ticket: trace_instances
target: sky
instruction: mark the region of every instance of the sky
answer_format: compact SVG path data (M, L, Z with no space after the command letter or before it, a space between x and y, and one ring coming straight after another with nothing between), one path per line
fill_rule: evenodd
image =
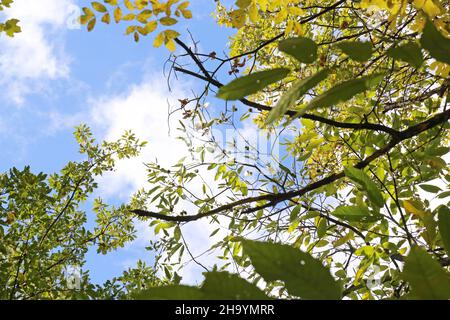
M156 49L152 47L152 37L142 38L138 44L124 34L124 25L99 25L90 33L76 24L75 20L79 14L80 7L88 5L89 1L81 0L15 0L11 9L4 11L3 16L19 18L22 32L11 39L0 35L0 125L0 171L30 165L35 172L58 172L68 161L81 159L73 134L74 126L84 122L90 126L98 140L118 138L125 130L131 129L141 139L150 142L139 158L119 163L116 171L101 178L95 196L100 196L110 203L126 202L132 192L145 184L145 172L142 162L156 159L163 164L173 164L185 155L186 149L173 135L169 135L167 123L167 102L185 97L189 91L202 85L186 78L172 83L172 92L168 90L163 72L163 63L168 57L168 52L165 48ZM93 281L99 283L118 275L126 268L132 267L139 258L151 262L152 258L144 249L153 232L145 225L139 223L137 240L114 253L103 256L97 255L93 249L88 253L86 266L89 270ZM219 27L211 16L214 9L214 0L196 0L191 2L191 8L194 13L194 19L177 24L177 29L186 36L188 28L205 52L225 50L231 30ZM206 227L200 223L190 225L186 230L186 236L199 253L207 242L207 234L200 236L198 230ZM186 283L197 283L201 271L195 266L186 269L184 277ZM176 115L171 121L177 123Z

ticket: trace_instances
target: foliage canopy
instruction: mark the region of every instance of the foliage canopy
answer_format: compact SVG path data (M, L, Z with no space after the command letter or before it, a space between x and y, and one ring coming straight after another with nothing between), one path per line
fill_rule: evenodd
M98 199L94 208L98 216L98 227L91 232L84 229L85 218L78 205L95 187L94 177L114 167L114 153L121 157L135 156L143 145L129 132L118 142L96 145L87 127L81 125L76 134L82 151L88 158L85 162L69 164L61 173L49 176L13 169L0 179L2 223L1 297L24 298L60 298L73 293L62 293L52 286L62 280L61 269L68 262L82 265L87 246L97 244L99 253L106 253L133 239L133 217L148 221L158 238L148 247L159 254L152 268L142 265L104 286L91 286L86 273L83 289L77 296L85 298L216 299L302 298L309 299L450 299L450 211L447 206L450 195L449 141L450 97L450 3L445 0L325 0L239 0L234 3L218 1L215 14L218 24L236 29L227 54L222 58L215 52L200 52L196 44L187 45L177 31L165 28L156 35L153 46L165 45L171 52L171 71L206 83L203 91L181 99L176 111L183 113L181 137L192 150L192 155L167 169L156 163L147 163L149 186L136 192L130 203L119 208L111 208ZM172 27L180 17L190 19L189 2L149 0L121 1L103 0L85 8L81 21L91 32L98 18L109 25L112 16L117 23L124 22L136 41L156 30L157 26ZM231 127L238 131L244 122L283 145L282 158L270 153L270 161L265 161L251 143L246 143L242 150L211 152L220 148L212 130ZM213 227L211 251L219 252L216 267L206 267L193 256L183 236L183 225L206 219ZM181 286L179 272L188 258L207 270L201 287ZM116 281L126 283L126 289L118 290ZM214 102L213 112L206 107L209 100ZM218 291L218 283L227 285ZM224 100L223 106L214 97ZM208 184L208 175L215 181Z

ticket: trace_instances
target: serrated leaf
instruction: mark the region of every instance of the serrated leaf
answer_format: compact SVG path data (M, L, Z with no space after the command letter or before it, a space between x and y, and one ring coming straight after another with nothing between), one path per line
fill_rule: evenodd
M342 42L336 45L337 47L353 60L357 61L362 62L369 60L371 57L373 52L373 48L371 43L367 42L353 41L345 41L347 42Z
M317 51L318 47L316 43L312 40L308 38L302 37L297 37L295 38L291 38L281 41L278 46L279 50L292 56L300 62L306 63L310 63L314 62L317 58Z
M419 68L423 63L423 55L420 47L414 42L411 42L406 44L399 46L391 48L386 52L387 55L395 59L403 61L417 68Z
M405 265L401 277L410 284L411 288L410 297L414 299L422 299L445 300L450 299L450 275L441 267L439 263L430 256L426 251L419 247L413 246L410 253L405 260Z
M255 93L259 91L269 85L276 82L281 80L287 76L290 70L285 68L279 68L275 69L257 72L250 75L245 76L238 78L234 80L228 84L220 88L218 92L217 97L225 100L238 100Z
M279 280L284 281L286 288L291 295L305 299L323 299L336 300L341 298L341 288L331 275L329 270L323 266L321 262L310 255L290 246L286 245L245 240L241 243L243 244L244 253L248 254L255 269L267 282L275 281Z
M358 94L366 91L379 84L384 76L380 74L371 75L346 81L335 86L324 93L320 95L314 99L307 105L297 112L297 117L300 117L307 112L314 109L319 108L325 108L330 107L339 103L344 102L349 100Z
M444 62L450 65L450 39L447 38L439 32L431 21L427 20L422 36L420 40L422 47L428 51L432 57L439 61Z
M445 206L441 206L438 210L438 226L441 237L444 247L447 252L447 254L450 258L450 210L449 208Z
M290 107L293 107L299 98L305 94L328 76L329 72L328 70L322 70L314 75L305 79L302 79L295 82L288 91L284 93L280 99L277 104L270 112L266 120L266 124L270 124L272 123L284 115Z

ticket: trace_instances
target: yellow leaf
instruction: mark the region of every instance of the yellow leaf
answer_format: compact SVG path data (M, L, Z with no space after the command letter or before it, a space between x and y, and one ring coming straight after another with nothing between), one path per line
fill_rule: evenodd
M259 20L259 12L257 7L255 3L253 1L252 3L249 7L248 11L249 13L249 17L251 21L255 23L256 22Z
M245 24L246 18L245 11L240 9L239 10L235 10L230 13L231 22L232 26L236 28L240 28L244 26Z
M131 11L135 9L135 8L131 1L129 0L124 0L124 3L127 9Z
M189 5L189 1L184 1L186 2L182 2L180 5L178 5L177 9L182 10L188 9L187 8Z
M122 16L122 11L120 7L117 7L114 11L114 18L116 23L117 23L121 20Z
M417 9L422 9L429 17L433 18L440 14L441 10L439 6L432 0L414 0L414 4Z
M173 18L169 17L164 17L159 20L159 21L162 25L166 26L170 26L176 24L177 22L177 20Z
M131 14L133 13L129 14L128 14L124 16L123 17L122 19L126 21L130 21L135 19L135 14Z
M89 32L92 31L95 26L96 22L96 18L92 18L94 19L91 19L87 25L87 29Z
M93 2L92 5L93 8L97 11L102 13L107 12L107 11L106 7L102 4L98 2Z
M130 35L131 33L135 32L136 28L136 26L128 26L126 30L126 35Z
M155 21L152 21L148 22L145 26L146 32L149 33L154 32L152 31L156 30L157 26L157 22Z
M191 19L192 17L192 12L189 10L181 10L183 17L187 19Z
M166 40L165 46L172 52L176 50L175 42L171 39L170 38L167 42Z
M288 15L288 11L284 8L279 11L279 12L274 18L274 22L277 24L281 23L286 19Z
M418 202L420 201L409 199L411 200L404 200L403 202L403 206L407 213L409 213L419 217L424 217L426 213L423 209L421 202Z
M163 44L165 37L163 32L159 33L155 38L153 44L153 46L157 48L161 46Z
M111 14L108 13L104 14L101 21L107 24L111 23L110 22L110 15Z

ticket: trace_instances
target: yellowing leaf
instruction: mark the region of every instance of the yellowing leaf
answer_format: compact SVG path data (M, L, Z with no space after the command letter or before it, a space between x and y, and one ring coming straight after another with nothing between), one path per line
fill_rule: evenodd
M441 8L432 0L414 0L413 5L418 9L422 9L430 18L434 18L435 17L441 13Z
M155 30L156 30L157 26L157 22L155 21L151 21L149 22L145 25L145 29L147 33L151 33L152 32Z
M95 26L96 22L96 19L94 18L92 19L91 19L87 25L87 29L89 32L92 31Z
M169 26L173 25L177 23L177 20L173 18L169 17L164 17L159 20L161 24L165 26Z
M130 0L124 0L124 3L127 9L130 10L134 10L135 8L133 4Z
M424 217L426 213L423 209L422 206L422 205L419 201L411 199L409 200L404 200L403 202L403 206L407 213L409 213L419 217Z
M249 14L249 17L252 22L257 22L259 19L259 14L258 9L255 3L252 3L249 8L248 10Z
M241 9L237 10L235 10L230 13L230 17L232 26L236 28L240 28L244 26L245 24L246 18L245 11Z
M120 7L117 7L114 11L114 18L116 23L117 23L121 20L122 16L122 11Z
M168 41L166 41L165 45L167 49L168 49L172 52L176 50L176 46L174 41L172 39L168 39Z
M107 12L107 11L106 7L102 4L98 2L93 2L92 5L93 8L97 11L102 13Z
M162 32L158 34L155 38L153 44L153 46L157 48L161 46L163 44L164 40L164 33Z
M110 17L109 13L105 13L107 14L104 14L101 21L107 24L111 23L110 22Z

